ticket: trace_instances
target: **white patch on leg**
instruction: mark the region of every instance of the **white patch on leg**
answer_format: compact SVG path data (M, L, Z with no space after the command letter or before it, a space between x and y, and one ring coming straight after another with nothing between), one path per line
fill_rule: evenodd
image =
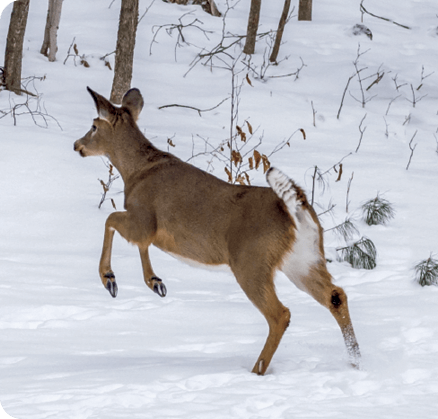
M283 173L277 169L271 168L267 175L267 181L271 187L278 196L286 204L288 211L296 226L296 239L291 250L285 257L281 269L295 285L303 291L307 291L304 281L308 275L312 266L314 266L320 261L321 257L319 250L319 228L306 208L302 204L301 200L298 199L297 195L296 184Z
M311 267L316 265L322 259L319 250L319 230L318 226L313 220L308 211L303 209L300 213L300 229L296 231L296 239L290 252L285 256L283 264L280 269L299 289L308 292L304 281L310 271Z

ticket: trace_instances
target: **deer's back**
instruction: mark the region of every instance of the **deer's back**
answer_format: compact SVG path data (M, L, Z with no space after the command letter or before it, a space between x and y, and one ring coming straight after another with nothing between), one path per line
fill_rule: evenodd
M230 254L235 255L244 252L254 253L258 247L271 243L273 247L280 242L287 251L292 239L293 223L282 200L278 198L271 188L236 185L229 184L193 166L176 159L171 159L138 174L134 182L125 189L125 206L132 218L136 220L132 228L136 228L141 236L142 226L155 232L153 244L168 252L206 264L230 264ZM269 253L269 249L262 249L262 253Z

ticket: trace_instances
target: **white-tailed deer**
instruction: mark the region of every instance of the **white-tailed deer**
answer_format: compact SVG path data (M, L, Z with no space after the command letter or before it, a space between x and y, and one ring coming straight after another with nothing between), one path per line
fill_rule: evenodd
M330 311L340 326L352 365L358 367L360 354L350 318L345 291L333 284L331 275L327 271L324 253L322 228L302 189L277 169L271 168L267 173L268 187L245 186L229 184L155 147L142 134L136 123L144 103L139 89L131 89L124 95L121 107L116 107L103 97L87 88L96 103L98 115L88 133L74 143L74 150L84 157L106 155L122 176L125 188L125 211L115 212L108 216L105 227L103 248L99 268L99 274L105 288L116 298L118 288L111 267L111 256L113 236L116 230L128 241L138 246L146 285L163 298L166 294L166 286L153 270L148 253L151 243L168 253L208 265L228 264L244 292L265 317L269 326L269 334L264 347L253 369L253 373L264 374L290 321L290 312L277 298L274 285L275 270L281 270L300 289L309 294Z

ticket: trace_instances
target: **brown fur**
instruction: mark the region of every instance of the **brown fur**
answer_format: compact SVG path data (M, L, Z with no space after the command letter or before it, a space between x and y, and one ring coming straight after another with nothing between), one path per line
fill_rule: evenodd
M162 296L166 295L164 285L154 272L149 259L148 248L152 244L167 252L208 265L229 265L243 291L265 317L269 326L269 334L265 345L254 367L253 373L264 374L290 321L290 312L277 298L274 285L274 275L276 270L281 268L287 255L292 254L296 240L297 227L285 204L270 187L240 186L229 184L179 159L171 154L158 150L143 136L135 123L143 105L143 99L138 89L132 89L125 94L121 108L114 107L106 99L89 89L97 108L99 115L90 131L74 144L74 149L83 156L106 155L122 175L125 185L125 211L111 213L106 222L103 248L99 268L100 276L103 284L115 298L117 291L114 275L111 268L111 256L113 235L116 230L128 241L138 246L141 258L145 284ZM317 250L320 254L319 260L302 279L305 290L319 302L330 310L341 327L350 356L358 360L359 352L348 312L346 296L342 289L333 285L325 266L322 231L316 215L302 190L294 186L303 211L309 211L314 222L318 226L319 240Z

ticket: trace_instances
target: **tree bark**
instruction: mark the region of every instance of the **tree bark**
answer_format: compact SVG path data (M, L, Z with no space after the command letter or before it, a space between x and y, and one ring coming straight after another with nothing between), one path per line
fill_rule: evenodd
M311 21L312 19L312 1L314 0L299 0L299 4L298 19L300 21Z
M270 58L270 62L276 63L278 55L284 30L287 19L289 12L291 1L292 0L285 0L284 7L281 15L277 32L273 49Z
M23 44L29 9L29 0L19 0L14 2L7 38L5 55L4 78L5 88L17 94L22 94L21 83L22 62L23 48Z
M50 62L56 61L57 43L57 32L59 28L60 18L61 18L62 2L64 0L49 0L48 12L47 17L45 30L43 44L41 48L41 54L47 56Z
M133 63L135 43L138 20L139 0L122 0L121 7L117 43L116 50L114 76L110 100L116 104L120 104L124 93L130 88L133 70Z
M243 52L246 54L254 54L255 50L255 46L260 16L261 0L251 0L250 12L249 14L246 40Z

